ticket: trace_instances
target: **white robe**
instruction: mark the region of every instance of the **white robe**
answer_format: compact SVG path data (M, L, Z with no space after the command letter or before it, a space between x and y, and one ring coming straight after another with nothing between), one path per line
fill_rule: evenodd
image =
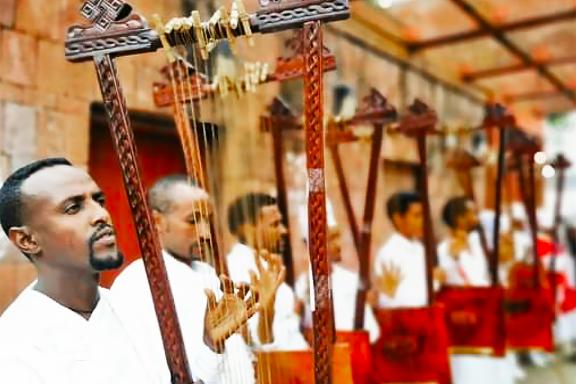
M405 237L398 233L394 233L388 240L385 245L380 248L376 256L374 269L376 276L380 276L383 271L383 266L393 265L399 269L403 278L400 282L393 298L389 297L382 293L379 296L379 305L382 307L422 307L427 305L426 264L424 247L420 241L412 240Z
M446 284L451 285L489 286L488 264L484 255L477 233L472 233L469 235L468 248L461 251L456 260L450 253L450 245L452 241L450 238L442 242L438 246L438 257L439 265L446 274Z
M476 286L489 286L488 267L477 233L471 233L468 239L469 243L468 249L462 250L456 260L450 253L450 247L451 239L445 240L438 245L438 254L439 266L445 271L448 285L461 286L465 285ZM513 383L510 364L505 358L499 358L488 356L460 355L450 355L450 361L452 376L454 384L509 384Z
M268 350L300 350L307 349L308 345L300 331L300 319L295 310L295 301L294 292L286 283L282 283L278 289L275 301L275 314L272 329L274 340L271 344L261 345L258 336L258 327L259 315L257 314L252 318L248 322L252 338L255 343ZM258 271L255 258L254 250L246 245L240 243L236 243L227 256L227 262L229 274L232 280L237 283L240 282L250 283L250 278L249 270L253 270L258 276Z
M331 280L334 308L335 326L336 330L343 331L350 331L354 329L354 320L356 304L356 298L359 278L358 274L342 267L337 264L332 264ZM311 327L312 325L311 305L310 300L313 296L313 291L310 290L311 286L311 276L309 272L300 276L296 283L295 289L297 297L307 304L304 322L305 325ZM380 334L380 329L370 305L365 304L365 311L364 328L369 334L370 342L376 342Z
M166 267L187 354L190 370L195 380L202 379L206 384L219 383L219 371L222 367L224 357L215 353L204 343L204 317L207 301L204 291L204 281L200 275L168 254L164 253L164 260ZM148 366L154 371L157 376L168 383L170 377L160 332L142 259L138 259L125 268L117 278L111 288L111 296L120 317L125 324L132 339L144 357Z
M121 322L109 299L109 291L99 288L100 299L89 321L45 295L33 289L35 282L24 290L0 318L0 383L7 384L138 384L142 383L159 384L169 384L169 381L158 381L148 368L130 340L126 331L126 325Z

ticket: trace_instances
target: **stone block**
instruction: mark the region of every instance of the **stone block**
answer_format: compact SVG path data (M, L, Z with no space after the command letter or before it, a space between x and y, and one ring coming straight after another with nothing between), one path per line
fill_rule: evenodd
M15 14L16 6L16 0L0 0L0 8L3 12L0 12L0 26L3 26L9 28L13 27L14 23Z
M36 84L36 65L38 49L37 41L31 36L18 32L10 30L4 30L2 38L2 51L0 63L0 78L7 82L22 85L31 86Z
M49 38L55 40L63 40L64 36L64 31L60 30L59 25L59 18L60 10L63 6L62 1L58 0L45 1L31 0L18 0L16 8L16 29L27 33L34 36Z
M65 121L65 149L67 158L73 163L80 166L88 164L89 154L90 116L87 112L82 114L67 114L67 118Z
M45 40L40 40L38 50L38 66L37 64L38 87L40 91L49 93L62 94L66 93L67 82L66 78L72 75L68 71L69 68L64 56L62 43L57 43Z
M34 107L22 105L10 102L4 104L4 133L3 148L5 153L11 156L12 160L12 169L15 169L35 159L36 155L37 116L37 112Z
M11 164L10 157L3 153L1 154L0 155L0 186L2 183L8 175L11 170ZM0 249L0 254L1 254L1 250Z
M38 130L36 140L38 150L37 154L39 158L59 156L66 156L65 136L66 134L65 128L67 117L67 115L63 113L48 109L43 109L38 112Z
M65 95L90 101L94 100L96 96L95 89L97 89L97 78L94 66L91 62L74 64L66 61L62 52L60 52L63 61L66 75L62 79L63 85L65 89Z

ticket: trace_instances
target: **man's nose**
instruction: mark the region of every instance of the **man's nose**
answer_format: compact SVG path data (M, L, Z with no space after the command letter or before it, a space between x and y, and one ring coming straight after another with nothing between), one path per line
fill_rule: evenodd
M106 208L99 204L100 203L93 202L92 207L93 205L92 225L110 224L111 222L111 218L109 213Z

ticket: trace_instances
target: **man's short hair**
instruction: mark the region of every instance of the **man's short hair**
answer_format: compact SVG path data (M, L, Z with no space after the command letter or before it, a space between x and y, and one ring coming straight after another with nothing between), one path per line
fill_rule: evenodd
M391 220L395 214L399 214L403 216L407 213L411 205L417 203L422 203L422 198L418 193L414 192L402 191L394 194L389 198L386 204L386 212L389 219Z
M3 230L8 235L11 228L23 226L24 222L23 214L24 200L22 194L21 187L26 180L39 171L48 168L61 165L73 166L66 158L46 158L31 163L20 168L11 174L4 182L0 190L0 222Z
M184 184L194 186L198 186L198 183L187 176L183 174L172 174L159 179L149 188L147 196L149 205L151 209L163 213L167 212L171 209L172 199L169 191L173 186L181 183Z
M442 219L445 224L449 227L453 229L456 227L458 217L459 217L467 213L468 207L469 198L462 196L458 196L460 197L455 197L448 200L443 208L442 213Z
M234 200L228 207L228 227L231 233L238 236L238 229L245 223L255 224L262 208L266 206L274 205L278 204L276 198L268 194L262 193L249 193Z

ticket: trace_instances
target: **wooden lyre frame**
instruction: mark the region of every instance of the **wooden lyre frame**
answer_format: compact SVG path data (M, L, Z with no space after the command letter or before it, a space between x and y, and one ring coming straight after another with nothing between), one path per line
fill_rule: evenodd
M316 383L331 383L332 338L331 334L332 310L330 298L329 271L326 255L324 159L322 113L323 105L322 34L321 23L349 18L348 0L282 0L271 3L261 1L259 10L251 15L245 12L240 1L235 1L235 16L202 22L197 11L191 17L174 19L160 31L156 31L123 0L84 0L80 13L89 21L89 25L69 27L65 44L65 56L71 62L94 61L112 136L123 174L125 187L130 204L161 333L172 383L193 383L164 263L161 254L160 244L145 196L134 138L114 59L123 56L152 52L164 46L181 44L185 42L197 44L203 54L207 53L209 45L225 38L232 39L239 36L249 36L255 33L267 33L296 28L303 28L304 64L304 85L306 112L307 164L311 188L309 197L310 251L312 261L316 304L314 316L314 362Z
M442 306L434 304L433 269L436 262L436 249L430 209L428 186L428 170L426 135L436 134L437 114L418 98L409 108L409 113L401 118L399 127L395 131L416 139L422 171L420 183L423 202L424 224L424 245L425 251L428 307L418 308L380 309L376 313L381 329L381 337L372 349L375 369L373 379L380 383L413 382L435 382L443 384L451 384L451 377L448 356L448 340L446 331L444 310Z
M481 245L486 257L490 281L490 287L462 287L444 286L438 294L438 300L446 306L446 319L450 341L451 352L455 354L483 354L499 356L503 356L506 348L505 337L505 318L503 310L504 291L499 282L497 273L498 267L498 255L500 244L499 227L501 212L503 173L506 145L506 128L515 122L513 116L507 114L503 106L497 105L486 105L486 111L483 123L479 129L489 130L494 128L498 130L497 162L496 166L495 205L494 226L498 230L493 233L493 251L489 249L484 230L480 225L478 229ZM481 165L476 158L465 151L461 150L455 152L449 162L449 166L455 169L467 196L474 201L474 192L470 172L471 168Z
M552 352L554 347L553 340L552 327L555 313L554 309L553 292L545 283L544 270L538 256L537 245L538 226L536 211L536 187L534 154L540 150L540 144L519 129L510 130L509 150L516 169L520 187L521 196L527 213L532 243L532 265L526 268L520 263L510 272L518 277L512 278L514 282L506 291L507 325L506 333L508 348L519 350L542 350Z

